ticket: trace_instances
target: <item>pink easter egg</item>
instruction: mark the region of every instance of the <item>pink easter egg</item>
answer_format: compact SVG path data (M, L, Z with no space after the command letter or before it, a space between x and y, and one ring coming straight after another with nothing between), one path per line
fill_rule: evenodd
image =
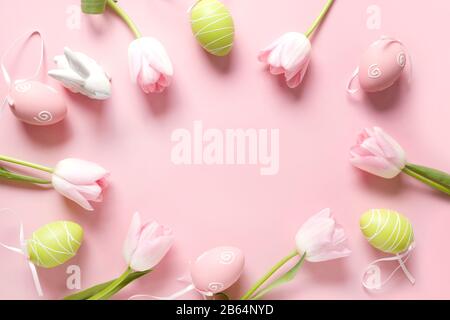
M52 125L64 119L67 113L67 107L60 93L53 88L43 83L35 81L27 81L25 82L17 82L13 85L9 94L8 101L13 114L20 120L28 124L40 126Z
M383 38L371 44L367 50L363 55L359 67L359 82L362 89L367 92L378 92L386 89L393 85L399 78L407 62L407 54L403 45L397 40L389 38Z
M198 291L216 294L225 290L234 284L239 278L242 272L244 265L244 256L241 250L235 247L223 246L207 251L197 258L195 262L191 266L191 272L192 282Z

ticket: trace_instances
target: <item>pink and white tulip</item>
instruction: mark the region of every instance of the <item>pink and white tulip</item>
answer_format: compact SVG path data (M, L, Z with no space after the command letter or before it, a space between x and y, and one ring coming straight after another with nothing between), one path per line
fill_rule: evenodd
M95 163L78 159L71 158L60 161L53 171L51 181L54 189L64 196L77 203L85 209L91 211L94 209L88 201L98 202L102 201L104 191L107 186L106 178L108 177L109 172Z
M142 223L141 218L139 213L134 213L127 236L124 243L123 253L127 264L127 268L123 274L117 278L110 281L107 284L97 285L66 297L65 300L106 300L114 295L131 282L149 273L160 262L170 249L173 243L174 238L170 229L155 222L149 223Z
M288 32L276 40L266 48L261 51L258 57L259 60L269 66L269 72L275 75L283 74L289 88L295 88L301 83L307 70L311 57L311 44L308 38L304 34L296 32Z
M404 151L400 145L390 136L377 126L373 128L366 128L358 135L357 144L351 148L350 153L351 156L350 161L353 166L370 173L385 178L393 178L403 171L406 164L406 156Z
M348 256L352 253L348 248L346 242L346 236L344 230L339 226L331 215L331 209L324 209L307 220L301 227L297 233L295 238L297 251L301 255L306 254L305 259L310 262L318 262L336 259Z
M164 257L170 249L174 241L174 237L171 230L168 228L155 222L149 223L142 223L141 218L139 213L135 213L132 219L129 229L127 237L125 241L123 251L125 260L131 269L135 271L146 271L155 267Z
M319 262L337 259L349 256L351 252L347 246L346 236L344 230L339 226L331 215L331 209L324 209L307 220L299 229L295 237L296 249L277 263L241 297L242 300L254 300L259 299L264 295L279 286L294 279L294 277L305 260L311 262ZM273 276L277 272L288 262L295 258L299 258L296 264L270 284L267 283ZM261 287L266 284L266 288L261 290Z
M169 57L164 47L157 39L150 37L141 37L132 42L129 47L129 61L130 73L132 81L138 84L145 93L159 93L164 91L164 89L170 85L173 74L173 68Z

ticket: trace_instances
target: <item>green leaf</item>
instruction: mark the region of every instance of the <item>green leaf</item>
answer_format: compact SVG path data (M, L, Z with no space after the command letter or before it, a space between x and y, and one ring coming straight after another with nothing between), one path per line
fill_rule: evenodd
M111 284L112 282L116 280L117 279L113 279L113 280L103 283L94 286L84 290L68 296L64 297L63 300L85 300L89 298L95 294L101 291Z
M117 278L110 281L99 284L74 294L64 297L63 300L86 300L105 289L115 281L117 280ZM123 281L110 293L113 293L106 298L108 298L115 294L126 286L133 281L145 275L151 271L151 270L140 272L134 272L128 275L124 281Z
M450 188L450 175L442 171L435 169L413 164L407 164L406 167L407 167L411 170L429 179L447 187Z
M271 291L276 288L293 280L296 276L305 259L306 255L306 253L304 253L298 262L290 269L285 273L275 280L265 288L261 290L251 297L250 300L257 300L263 297L263 296Z
M434 188L450 195L450 175L442 171L418 165L408 163L403 170L403 172Z

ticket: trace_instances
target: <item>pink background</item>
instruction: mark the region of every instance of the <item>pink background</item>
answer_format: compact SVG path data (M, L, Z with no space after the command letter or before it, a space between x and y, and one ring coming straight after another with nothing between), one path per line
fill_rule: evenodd
M448 0L430 0L425 7L420 1L357 0L337 1L313 41L313 59L306 78L298 90L290 90L278 79L266 73L256 58L258 51L284 32L306 30L325 2L308 0L246 1L224 0L233 15L236 27L235 49L228 58L214 58L204 53L192 36L186 11L193 0L120 1L146 35L157 36L165 46L173 62L175 73L173 84L164 94L147 96L131 83L128 74L127 51L132 35L119 19L109 13L102 16L81 16L81 29L70 30L66 24L70 17L66 10L79 2L75 0L0 0L0 52L4 52L16 37L33 28L41 30L45 36L47 68L53 67L52 56L61 53L64 45L85 52L98 60L113 77L113 98L103 103L65 92L70 114L62 124L45 128L26 126L16 120L6 107L0 119L0 153L49 165L70 156L96 161L111 171L111 186L104 201L91 215L56 193L13 183L0 183L0 206L12 209L17 215L0 214L0 241L17 245L19 220L24 220L27 235L44 224L58 219L70 219L83 225L86 237L77 257L64 266L51 270L39 270L46 299L60 298L72 292L66 289L66 267L72 263L81 266L83 288L119 275L126 268L120 251L132 213L138 209L146 220L155 219L172 227L176 235L176 244L156 271L122 291L116 298L124 298L139 293L166 295L183 287L175 279L185 273L188 263L205 250L220 245L238 245L246 254L246 267L240 282L229 291L237 298L265 271L294 247L293 238L298 228L308 217L324 207L330 207L347 232L353 255L347 259L319 264L306 264L294 282L266 296L275 299L377 299L450 298L450 257L448 252L450 215L448 199L405 176L389 181L369 176L351 167L348 161L348 151L360 129L366 126L380 125L402 143L411 161L450 171L448 78L450 47L444 39L450 26ZM280 170L277 176L261 176L256 166L175 166L170 159L172 130L192 127L194 120L201 120L206 128L280 128ZM360 233L358 223L360 214L371 207L387 207L405 213L413 224L418 245L407 265L418 280L414 287L399 272L382 293L367 293L360 284L361 274L369 262L383 255L370 247ZM383 34L397 37L405 43L414 61L414 79L408 91L405 82L380 95L353 100L346 95L345 85L364 48ZM0 299L37 299L27 266L21 256L0 248ZM34 38L24 50L8 61L15 78L31 74L37 59L37 42ZM370 30L366 25L368 7L375 3L381 10L381 30ZM43 76L47 82L64 91L55 81ZM1 96L7 88L2 82ZM193 293L186 298L201 298Z

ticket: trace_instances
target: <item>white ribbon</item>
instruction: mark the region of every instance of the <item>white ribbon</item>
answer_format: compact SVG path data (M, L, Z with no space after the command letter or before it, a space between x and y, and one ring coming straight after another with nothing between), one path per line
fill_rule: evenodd
M13 83L19 83L28 81L34 79L38 77L42 67L44 58L44 53L45 49L44 42L42 35L39 30L33 30L17 38L7 50L3 54L0 59L0 68L2 72L5 81L8 87L8 92L2 103L1 108L2 113L4 108L7 103L12 104L11 98L9 96L9 92L11 89L12 84L12 80L10 74L9 74L5 65L5 60L7 56L17 45L21 41L25 41L30 38L34 35L38 35L40 39L41 46L40 47L40 58L38 67L32 77L17 80Z
M191 284L186 287L174 293L169 296L163 297L142 294L134 295L128 298L128 300L136 300L140 298L146 298L152 300L175 300L180 297L191 291L195 290L195 285Z
M359 67L357 67L353 72L347 84L347 86L346 90L348 94L352 95L356 93L360 90L360 86L353 88L352 85L355 80L359 74ZM405 66L408 77L408 84L410 84L412 79L412 65L411 58L407 50L405 50L405 54L407 59L406 62ZM385 45L388 45L392 43L396 43L400 44L403 48L405 48L404 44L400 41L396 39L389 37L385 36L380 36L382 37L370 45L376 45L380 43L382 41L387 41Z
M1 246L11 251L19 254L25 257L31 272L35 288L37 292L38 296L42 297L43 293L41 285L39 279L36 267L29 259L27 251L27 243L24 237L24 231L23 224L21 221L20 226L19 240L20 242L20 248L15 247L7 245L1 242L0 241L0 246ZM11 209L2 209L0 212L8 212L13 213Z
M414 248L414 244L412 244L406 251L393 257L378 259L369 264L364 273L362 279L362 284L366 289L371 290L377 290L381 289L384 285L388 283L396 272L401 268L405 275L413 286L415 283L415 279L406 267L405 264L409 257L411 252ZM396 267L384 281L381 281L381 269L377 264L381 262L385 262L388 261L398 261L400 265Z
M175 300L183 296L187 293L192 291L196 291L201 295L204 300L207 300L208 297L213 297L215 293L209 292L204 292L200 290L198 290L192 282L192 281L189 274L189 276L184 276L176 280L187 283L189 284L184 288L168 296L162 297L150 295L142 294L134 295L128 298L128 300L137 300L141 298L145 298L151 300Z
M352 85L354 81L357 77L359 73L359 67L357 67L353 72L351 77L347 85L347 87L346 89L349 94L354 94L360 90L360 89L359 85L357 88L352 88Z

